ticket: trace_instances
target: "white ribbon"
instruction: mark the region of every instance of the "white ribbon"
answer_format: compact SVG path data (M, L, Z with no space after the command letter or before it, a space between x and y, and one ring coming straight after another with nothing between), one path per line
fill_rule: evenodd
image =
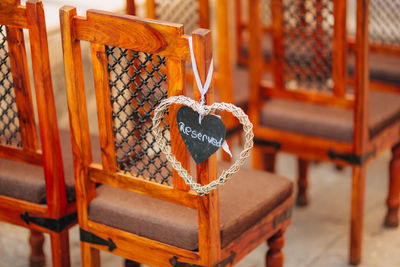
M194 54L193 47L192 38L190 35L189 40L189 45L193 72L198 89L201 95L200 102L201 107L199 110L199 124L201 124L201 122L203 115L204 111L203 107L205 103L205 95L207 92L210 86L212 80L213 70L213 60L212 58L210 64L205 83L203 86L199 75L195 57Z
M192 64L192 68L196 83L199 91L201 95L200 102L200 107L198 111L199 113L199 124L201 124L204 112L205 96L210 86L212 80L213 70L213 57L211 60L210 64L205 83L204 86L201 82L201 80L198 71L196 60L194 55L192 38L190 35L189 39L189 43L190 53ZM232 157L232 155L229 148L228 144L225 139L222 145L222 149ZM221 116L215 115L219 117Z

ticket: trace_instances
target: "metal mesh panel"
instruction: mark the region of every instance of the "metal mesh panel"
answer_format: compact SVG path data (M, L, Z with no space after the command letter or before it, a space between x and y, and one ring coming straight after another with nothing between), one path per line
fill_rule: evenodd
M9 58L9 54L7 49L6 34L6 29L4 25L0 25L0 144L4 144L18 147L22 147L18 116L14 90L11 71Z
M195 30L198 26L199 22L198 0L156 0L156 15L158 19L170 22L179 23L183 24L184 26L185 33L190 33Z
M327 0L307 0L303 1L293 0L284 0L283 24L284 38L284 53L285 57L284 68L284 78L285 86L289 89L301 88L322 91L330 91L333 89L332 68L333 28L334 19L333 16L333 1Z
M166 73L165 58L150 54L114 47L106 47L108 59L108 69L110 77L109 83L111 95L112 113L114 125L114 136L117 164L119 171L142 177L147 180L169 185L171 184L170 179L172 175L172 171L170 166L155 143L155 139L152 133L152 114L155 108L163 98L167 98L167 78ZM170 144L168 113L163 120L163 133L164 137Z
M400 0L370 0L370 22L369 27L370 41L379 44L400 45L400 19L399 15L400 9Z

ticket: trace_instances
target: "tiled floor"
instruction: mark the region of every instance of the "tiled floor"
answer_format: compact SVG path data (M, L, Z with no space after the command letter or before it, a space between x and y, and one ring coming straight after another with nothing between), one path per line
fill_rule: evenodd
M310 179L310 188L311 204L307 208L294 208L293 221L287 233L286 245L284 250L286 258L284 265L290 267L317 266L326 267L347 266L347 261L349 226L349 212L351 177L351 169L337 172L331 164L322 164L312 165ZM364 240L363 258L362 267L400 267L400 229L387 229L382 227L382 223L385 212L385 201L387 189L388 165L390 158L390 154L386 153L372 162L369 166L368 170L365 211ZM28 231L22 228L0 223L0 267L23 267L28 266L28 257L29 249L27 241ZM259 267L264 266L264 256L266 249L266 245L262 245L236 265L242 267ZM295 159L290 156L281 154L278 161L278 173L294 179L295 174ZM72 266L81 266L77 226L71 230L70 235ZM102 253L102 267L122 266L122 259L107 253ZM46 237L46 252L49 257L49 241ZM47 258L48 264L51 258Z

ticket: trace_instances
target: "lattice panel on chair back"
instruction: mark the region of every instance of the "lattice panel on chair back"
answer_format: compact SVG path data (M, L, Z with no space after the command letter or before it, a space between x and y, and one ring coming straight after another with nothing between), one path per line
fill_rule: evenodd
M400 9L400 0L370 0L370 22L369 27L370 41L373 43L378 44L395 45L400 46L400 15L399 17Z
M170 22L180 23L184 25L185 33L189 34L197 28L199 24L199 5L198 0L155 0L156 8L155 12L157 19Z
M286 88L291 89L300 88L321 91L332 91L334 85L332 77L332 59L333 37L333 25L334 21L333 10L333 1L329 0L307 0L303 1L293 0L283 0L283 38L284 54L285 58L284 63L284 80Z
M6 31L6 27L2 24L0 27L0 145L7 145L19 147L22 147L21 137L19 123L18 114L11 71L9 56L7 45Z
M144 179L167 185L171 185L172 170L170 166L155 143L155 139L152 133L152 115L155 108L161 101L162 99L167 98L167 82L165 58L155 55L114 47L106 46L106 50L108 59L109 83L111 98L112 112L114 127L114 138L117 164L119 171L144 178ZM168 117L165 117L163 122L165 127L163 133L165 138L170 142Z

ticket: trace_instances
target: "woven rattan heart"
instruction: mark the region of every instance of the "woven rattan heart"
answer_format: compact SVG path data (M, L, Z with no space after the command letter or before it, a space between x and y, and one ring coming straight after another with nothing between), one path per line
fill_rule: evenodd
M189 187L196 192L201 195L207 194L211 191L215 189L220 185L226 182L232 175L238 171L250 154L250 151L253 145L253 126L248 117L243 111L242 109L231 104L225 103L215 103L209 106L202 106L197 102L189 98L182 96L175 96L163 100L155 110L153 120L153 133L157 143L162 151L166 156L167 159ZM231 112L239 121L243 125L243 129L245 133L245 142L244 147L240 154L239 158L226 170L223 171L219 178L203 186L195 181L193 178L171 152L171 147L163 137L160 125L161 121L171 104L185 105L190 107L197 112L202 108L204 111L202 115L205 116L217 110Z

